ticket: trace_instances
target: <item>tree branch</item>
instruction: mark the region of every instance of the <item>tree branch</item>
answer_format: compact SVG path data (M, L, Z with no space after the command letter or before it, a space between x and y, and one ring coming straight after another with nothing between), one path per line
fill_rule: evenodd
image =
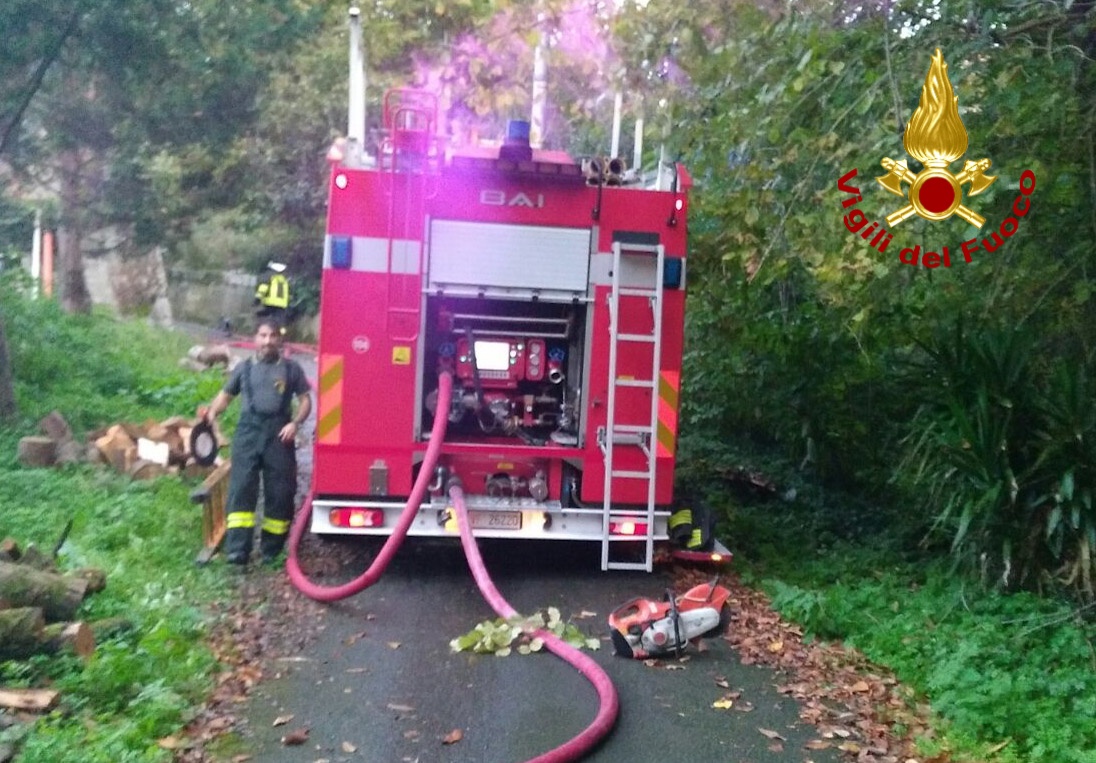
M0 139L0 156L4 152L22 119L23 115L40 88L48 70L59 57L65 41L75 32L80 19L81 9L79 4L72 12L63 31L39 63L23 99Z

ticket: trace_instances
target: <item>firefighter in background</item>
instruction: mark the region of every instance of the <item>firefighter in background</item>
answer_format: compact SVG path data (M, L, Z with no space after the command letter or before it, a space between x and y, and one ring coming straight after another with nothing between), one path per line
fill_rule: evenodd
M264 510L261 528L260 551L264 561L273 561L284 548L293 515L297 486L296 435L311 411L311 387L300 364L282 355L282 327L275 318L265 316L258 319L255 337L256 355L238 365L209 406L198 409L198 417L211 423L240 395L242 408L232 446L232 459L226 515L225 553L228 563L241 566L248 564L252 550L259 483L261 476L264 495Z
M267 264L265 280L259 283L255 295L254 301L257 307L256 314L261 317L271 317L277 319L283 328L287 325L289 318L290 295L289 290L289 281L285 274L286 264L272 261Z

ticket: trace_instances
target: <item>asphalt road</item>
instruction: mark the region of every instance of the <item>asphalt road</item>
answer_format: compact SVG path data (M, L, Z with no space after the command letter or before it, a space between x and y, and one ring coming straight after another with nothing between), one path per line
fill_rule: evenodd
M591 722L597 711L597 693L577 671L548 652L504 657L451 652L448 642L495 615L481 597L468 570L458 541L408 540L380 581L367 591L333 605L310 602L289 586L273 585L283 599L279 623L268 644L266 678L253 691L244 709L246 753L257 763L513 763L533 758L567 741ZM809 751L803 745L817 736L812 726L799 721L796 702L775 689L785 678L767 668L742 665L723 639L707 640L707 652L690 651L686 660L662 660L655 666L613 655L607 636L607 613L633 596L660 597L671 581L662 574L600 572L597 544L524 543L482 542L486 565L503 596L520 612L530 613L554 606L589 635L602 637L602 649L587 653L606 670L618 691L621 710L613 731L585 760L600 763L663 761L693 763L836 762L834 750ZM380 545L376 539L339 540L316 556L328 573L320 582L331 584L354 578L364 570ZM304 745L288 746L281 741L289 732L307 728L308 738ZM739 692L731 709L712 708L727 692ZM305 567L319 544L311 540L301 552ZM314 380L316 363L307 356L296 356ZM303 478L311 464L306 446L300 451ZM457 728L461 741L442 743Z
M301 616L322 624L301 650L290 637L269 656L276 675L257 686L246 709L253 760L268 763L331 761L512 763L527 760L565 742L594 719L598 702L593 688L569 665L547 653L503 657L451 652L448 642L493 615L473 583L458 545L412 540L407 543L383 578L371 589L336 604L303 606ZM591 656L606 669L620 694L621 712L612 734L586 759L590 761L674 761L756 763L775 761L837 761L833 752L809 752L803 745L816 736L812 727L798 720L796 702L774 690L782 678L768 669L741 665L726 642L715 638L705 652L690 651L687 661L663 660L655 667L613 655L607 639ZM606 636L606 616L613 607L636 595L658 597L669 583L662 575L599 572L596 547L562 547L551 543L515 546L495 542L483 545L486 562L499 589L517 610L526 613L557 606L567 618L593 611L597 615L573 621L589 635ZM337 574L339 581L362 572L377 546L355 542L338 549L347 562ZM284 746L281 737L299 728L309 728L308 742L301 746ZM742 692L729 711L711 707L729 691ZM442 740L455 729L461 730L461 741L446 746ZM777 744L758 729L776 732L786 739ZM287 715L293 719L277 727L274 720Z

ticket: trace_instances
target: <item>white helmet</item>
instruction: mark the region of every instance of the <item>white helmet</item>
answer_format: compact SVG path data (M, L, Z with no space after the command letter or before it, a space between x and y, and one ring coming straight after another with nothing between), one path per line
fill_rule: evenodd
M286 264L278 262L272 261L268 261L267 267L271 270L277 273L280 273L286 270Z

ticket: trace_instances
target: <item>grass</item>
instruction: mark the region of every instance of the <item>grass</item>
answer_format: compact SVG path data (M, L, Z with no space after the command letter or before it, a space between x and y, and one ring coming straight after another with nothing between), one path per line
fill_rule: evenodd
M708 497L724 518L721 536L736 554L736 565L746 581L765 588L780 614L802 625L812 638L843 641L876 662L892 668L901 680L926 697L943 724L936 741L923 744L926 756L946 749L958 760L1010 763L1096 763L1096 626L1089 611L1069 601L1026 593L1007 595L954 572L947 557L918 548L918 522L896 510L877 509L845 496L821 491L806 484L788 466L733 447L713 453L709 447L707 459L692 466L692 480L721 463L757 465L784 488L797 487L795 500L773 499L761 502L714 489Z
M229 582L220 567L197 568L193 562L201 542L200 510L188 501L189 485L176 476L136 483L101 466L77 465L56 469L24 469L15 461L18 438L35 432L38 419L53 409L62 412L79 437L96 428L119 421L139 421L191 414L198 403L210 400L222 381L216 372L197 374L179 369L178 360L187 349L188 339L104 315L64 316L51 301L28 302L6 284L0 291L0 304L11 355L19 416L0 428L0 534L50 550L71 518L74 524L58 560L63 569L96 566L107 572L107 589L87 599L78 616L85 621L123 615L135 625L131 632L102 641L86 664L75 658L38 658L0 663L0 686L51 686L61 692L61 706L28 729L20 726L5 733L20 744L20 763L167 761L172 757L156 740L178 731L210 690L218 666L202 639L210 625L205 606L222 595Z

